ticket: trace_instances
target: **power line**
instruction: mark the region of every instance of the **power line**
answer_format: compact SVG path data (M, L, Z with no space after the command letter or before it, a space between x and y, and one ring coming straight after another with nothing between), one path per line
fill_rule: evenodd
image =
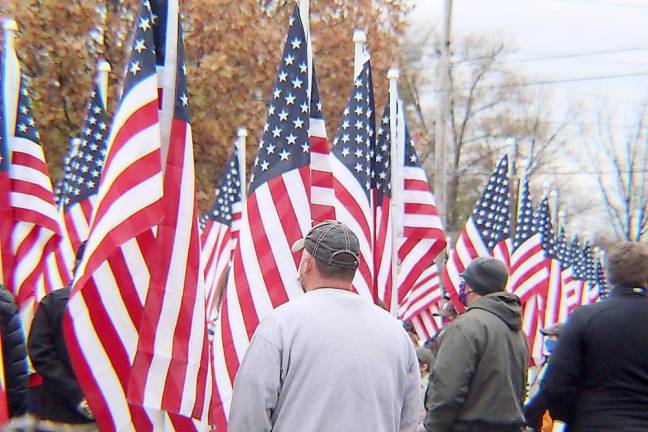
M474 89L507 88L525 87L541 85L552 85L566 83L582 82L602 80L628 78L633 77L648 76L648 71L642 71L640 72L634 72L622 74L604 75L581 77L562 79L531 81L513 84L487 85L478 86ZM423 93L436 93L440 91L437 89L425 89ZM453 90L469 91L469 88L464 88L462 89L455 89Z

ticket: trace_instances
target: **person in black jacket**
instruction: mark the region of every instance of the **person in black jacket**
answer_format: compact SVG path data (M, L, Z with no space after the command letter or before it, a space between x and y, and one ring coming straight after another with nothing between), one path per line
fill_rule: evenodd
M11 293L0 284L0 317L3 363L4 361L5 380L9 417L20 417L26 413L27 405L26 401L28 377L27 355L23 330L19 310Z
M608 298L598 303L581 307L573 312L564 328L541 385L551 416L568 424L570 431L607 432L619 431L635 432L648 430L648 245L636 242L626 242L613 246L609 252L606 266L608 281L613 286Z
M94 421L73 370L65 343L63 332L63 319L70 292L70 288L63 288L55 291L44 297L39 305L33 320L28 343L29 353L33 366L43 380L41 387L41 405L39 413L42 420L49 420L62 423L77 424L90 423Z

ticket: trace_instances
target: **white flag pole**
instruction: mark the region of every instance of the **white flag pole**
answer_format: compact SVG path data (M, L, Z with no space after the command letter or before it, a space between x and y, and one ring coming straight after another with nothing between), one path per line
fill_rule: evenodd
M104 108L107 108L108 80L111 69L110 64L106 61L102 59L98 61L97 68L97 72L96 81L98 88L100 92L100 96L104 105Z
M237 132L236 150L238 155L239 168L239 172L241 187L240 185L241 197L244 201L246 196L247 191L246 174L246 138L248 134L247 130L244 128L239 128Z
M18 93L17 89L20 84L20 68L15 51L15 35L18 30L18 26L15 20L11 19L7 19L3 21L4 41L4 64L3 97L6 128L7 133L10 137L15 135L16 119L18 101L17 97Z
M400 223L401 219L400 215L403 184L402 175L403 163L399 156L400 154L401 141L404 141L404 122L399 120L398 84L399 70L395 68L391 68L388 72L389 88L389 112L390 130L391 188L392 260L392 302L390 306L390 310L394 316L397 316L398 296L398 290L400 283L400 277L398 257L398 240L400 236Z
M364 64L368 57L368 53L366 47L366 32L361 29L356 29L353 34L354 50L354 78L357 78L361 72Z
M307 45L308 76L308 85L307 89L309 101L310 101L312 86L313 56L312 53L312 48L310 34L310 26L309 22L310 10L310 0L298 0L297 2L303 27Z

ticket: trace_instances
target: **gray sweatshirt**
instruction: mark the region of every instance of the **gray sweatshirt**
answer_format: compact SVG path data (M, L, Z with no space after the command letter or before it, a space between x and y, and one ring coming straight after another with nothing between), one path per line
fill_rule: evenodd
M328 431L379 432L414 432L423 408L420 393L420 375L416 355L411 342L400 323L383 310L348 291L324 288L310 292L276 309L258 327L236 377L229 419L229 432L303 432Z

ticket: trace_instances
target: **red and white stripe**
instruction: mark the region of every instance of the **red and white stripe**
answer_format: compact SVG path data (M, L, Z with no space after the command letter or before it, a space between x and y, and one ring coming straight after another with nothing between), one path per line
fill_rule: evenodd
M445 236L433 195L430 189L426 173L421 167L405 166L403 173L404 179L404 189L402 195L404 212L402 220L403 227L402 236L399 240L398 253L398 258L400 262L398 292L400 302L420 278L425 270L433 264L434 260L446 246Z
M11 275L7 275L7 269L3 269L5 279L10 281L9 289L14 295L23 317L24 326L28 329L32 318L37 286L43 283L43 279L47 257L58 245L61 235L53 189L42 146L38 143L15 135L19 98L22 77L19 63L13 44L13 32L5 31L5 39L2 90L3 110L7 142L10 155L9 176L10 182L9 201L12 211L13 219L10 246L13 257Z
M374 207L373 211L374 223L373 233L374 231L373 251L374 269L373 298L378 299L382 302L391 313L392 304L397 305L392 301L393 291L393 250L394 246L392 225L393 221L390 195L386 194L382 194L382 200L378 199L379 192L372 189Z
M139 338L138 334L151 275L150 254L154 252L155 242L152 229L160 220L162 213L162 182L157 77L154 73L143 79L124 94L113 119L105 165L97 194L96 208L92 218L84 256L77 269L75 283L68 305L64 328L71 359L83 390L89 402L101 430L153 430L157 421L156 417L148 414L143 408L127 402L127 393L131 368Z
M488 249L484 243L475 225L471 216L468 220L464 229L460 234L455 247L451 252L445 268L442 274L442 278L445 289L458 313L464 312L465 307L459 302L458 293L459 285L461 281L460 275L468 265L472 261L478 257L491 255Z
M414 285L402 301L400 307L399 318L403 320L410 320L412 323L418 336L423 339L428 339L437 333L443 325L441 317L434 315L440 311L443 300L443 293L440 282L440 276L436 265L432 265L423 271Z
M148 407L159 409L197 419L203 419L207 417L211 392L211 381L205 300L204 272L200 262L200 247L191 126L183 120L174 118L168 148L164 181L163 218L158 227L155 247L157 271L153 273L140 329L139 343L130 380L129 399ZM167 27L167 43L174 35L170 23ZM167 93L166 88L163 94L172 97L175 93ZM179 25L176 18L175 26Z
M233 205L232 212L232 227L217 222L208 218L206 224L201 234L201 242L202 246L201 259L204 264L205 270L206 304L208 321L213 322L218 316L218 299L220 290L224 289L229 271L233 252L236 246L238 238L238 233L241 224L242 210L242 203L238 202Z
M315 117L311 115L309 131L311 150L311 216L314 224L327 220L334 220L336 216L334 203L335 195L333 184L333 176L330 158L330 147L328 142L325 121L323 117ZM316 91L315 73L313 76L311 111L313 111L313 106L319 104L319 95Z
M510 291L518 296L523 304L533 296L537 294L546 296L546 292L549 276L550 259L546 255L543 248L541 234L535 233L520 245L513 253L511 257L510 277L508 285Z

